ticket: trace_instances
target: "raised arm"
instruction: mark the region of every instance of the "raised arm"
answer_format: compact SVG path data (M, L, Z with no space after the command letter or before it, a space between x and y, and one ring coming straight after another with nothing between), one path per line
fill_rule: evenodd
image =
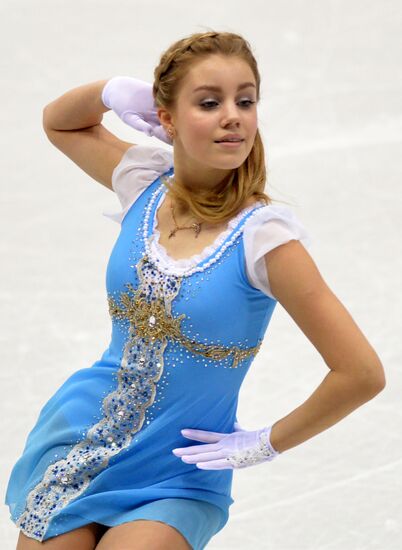
M121 140L102 125L103 115L108 109L101 100L101 93L108 79L106 79L86 84L70 90L47 105L43 111L43 127L47 136L51 143L66 155L96 181L112 190L111 176L114 169L127 149L135 144Z
M272 426L271 441L274 448L282 452L301 443L332 426L361 405L375 396L386 386L385 374L380 359L347 310L326 284L313 260L301 243L297 240L292 240L266 253L265 259L270 286L273 294L279 303L283 306L321 355L330 371L312 395L300 406Z

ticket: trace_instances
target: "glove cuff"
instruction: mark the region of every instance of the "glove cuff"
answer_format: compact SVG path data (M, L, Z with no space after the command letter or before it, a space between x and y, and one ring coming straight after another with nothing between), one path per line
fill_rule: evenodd
M111 78L107 81L102 90L101 95L101 99L104 105L110 109L114 110L113 109L111 101L111 95L115 89L119 90L126 83L131 81L135 81L135 79L131 77L118 75Z
M271 443L270 438L271 431L273 426L269 426L262 429L259 435L259 437L261 444L261 448L264 455L268 461L270 461L277 457L280 453L279 451L275 450Z
M103 103L107 108L111 109L111 106L109 102L108 95L109 86L112 79L111 79L109 80L108 80L102 90L101 95L101 99Z

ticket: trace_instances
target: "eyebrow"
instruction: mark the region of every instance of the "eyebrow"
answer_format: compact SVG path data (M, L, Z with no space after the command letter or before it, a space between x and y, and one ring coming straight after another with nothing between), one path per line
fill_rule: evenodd
M198 87L193 90L193 93L198 91L201 90L218 91L222 91L222 89L218 86L204 85ZM241 90L247 87L251 86L255 88L256 87L254 83L250 82L244 82L238 86L238 90Z

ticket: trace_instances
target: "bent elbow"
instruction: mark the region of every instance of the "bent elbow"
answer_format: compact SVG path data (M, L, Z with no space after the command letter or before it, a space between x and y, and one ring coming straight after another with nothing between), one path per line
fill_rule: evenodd
M42 124L43 128L47 134L47 130L50 129L50 126L48 122L47 106L47 105L43 108L42 113Z
M366 371L363 378L364 384L368 387L368 391L374 396L381 392L385 388L386 384L385 372L383 367L380 363L376 368L372 368Z

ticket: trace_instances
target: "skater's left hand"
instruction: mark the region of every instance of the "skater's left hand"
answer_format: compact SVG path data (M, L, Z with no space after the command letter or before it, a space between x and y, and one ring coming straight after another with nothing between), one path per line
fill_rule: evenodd
M186 429L181 431L183 436L193 440L210 443L206 445L198 445L174 449L172 452L186 463L195 464L198 468L212 470L243 468L272 460L280 454L272 446L270 442L270 434L272 426L253 431L243 430L238 423L234 424L235 431L231 433L220 433L194 429Z

